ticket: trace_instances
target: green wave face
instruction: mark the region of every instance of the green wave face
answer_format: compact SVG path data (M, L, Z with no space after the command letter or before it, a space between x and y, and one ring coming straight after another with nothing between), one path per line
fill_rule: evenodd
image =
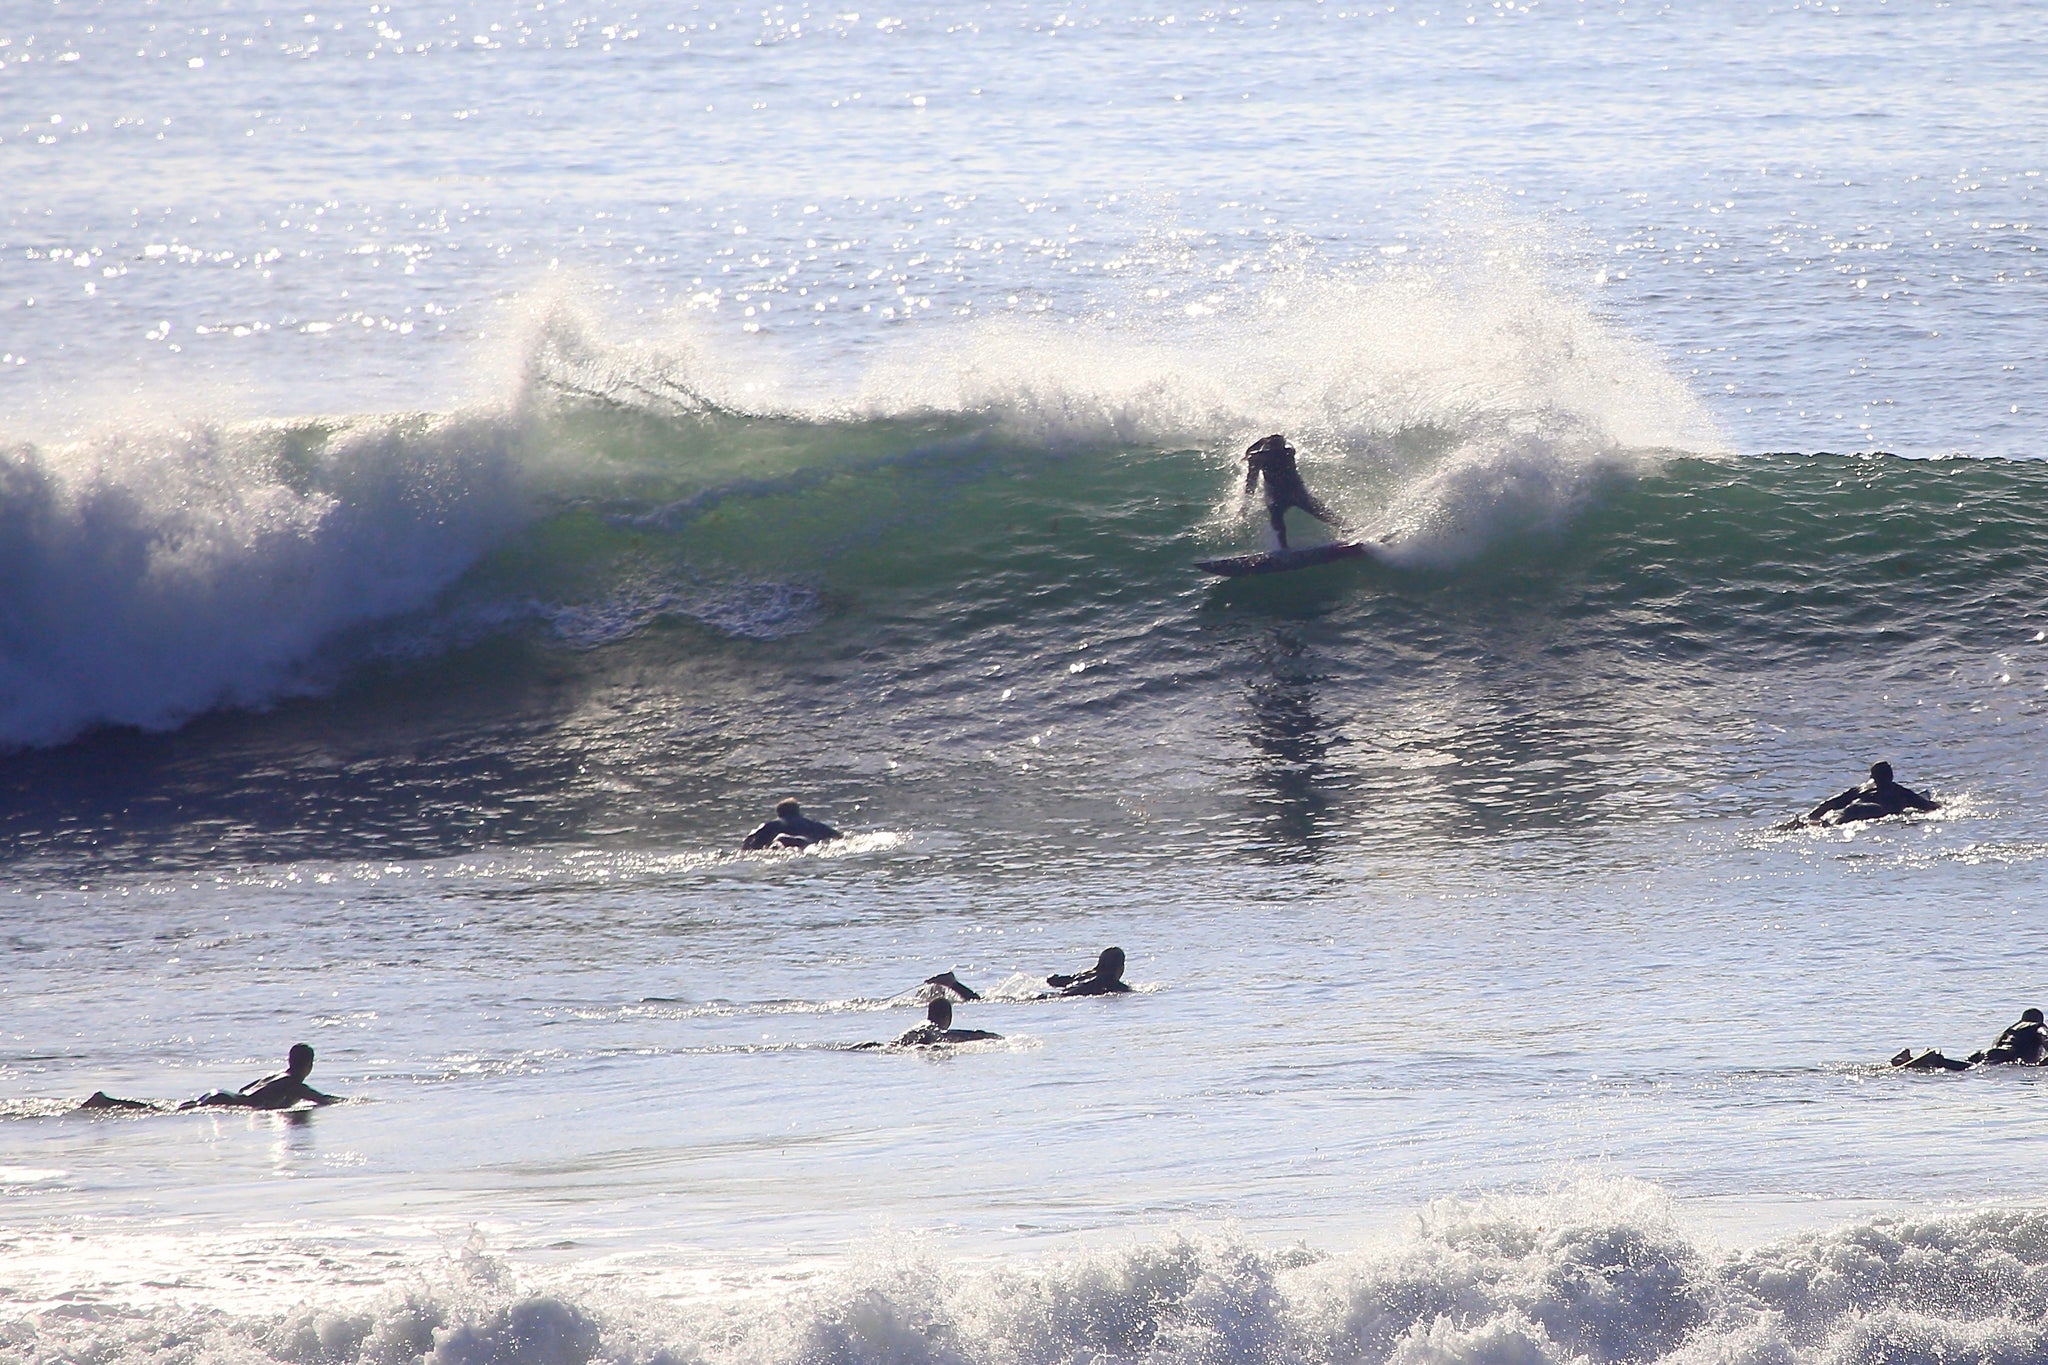
M1602 338L1572 314L1560 329L1452 328L1471 354L1455 365L1384 354L1378 332L1345 364L1295 353L1237 383L1245 348L1144 353L1089 343L946 358L835 404L704 397L681 364L550 340L516 400L486 412L121 432L73 447L0 452L0 567L27 589L0 602L0 741L15 747L18 806L0 828L9 856L84 847L93 857L417 853L564 837L699 841L782 787L895 827L1080 839L1140 826L1162 847L1300 854L1379 822L1421 841L1665 818L1708 786L1724 804L1810 805L1805 775L1891 753L1965 751L1978 775L2013 765L1975 717L2030 719L2040 689L2048 463L1828 455L1719 455L1689 396L1629 354L1570 371ZM1309 486L1384 554L1241 583L1201 575L1193 561L1264 544L1263 515L1242 496L1244 445L1276 428L1289 432ZM133 816L143 809L206 811L207 844ZM1030 388L1001 377L1042 366L1057 378ZM1501 336L1523 339L1500 385Z
M1263 510L1240 496L1237 448L1105 443L1049 448L968 416L806 423L716 415L669 420L590 408L555 415L543 440L577 455L581 479L527 535L480 567L464 588L477 593L520 591L566 612L598 644L665 621L703 625L707 641L888 631L900 646L963 639L991 629L1057 654L1070 646L1061 632L1168 636L1216 611L1306 611L1373 631L1427 632L1433 623L1542 618L1580 642L1710 654L1742 643L1745 663L1893 642L2008 634L2037 613L2048 578L2048 464L1795 454L1705 458L1528 437L1491 446L1428 428L1399 432L1359 450L1303 450L1306 479L1364 535L1388 538L1384 560L1226 586L1192 571L1193 559L1264 546ZM1327 533L1295 512L1298 542Z
M1984 728L1987 713L2026 727L2042 685L2048 464L1826 455L1697 456L1611 447L1534 423L1504 437L1421 426L1343 445L1300 438L1306 481L1365 533L1392 537L1384 557L1247 581L1210 579L1192 561L1261 544L1264 519L1241 499L1243 431L1213 445L1098 437L1051 443L998 414L800 420L707 410L666 414L579 399L501 426L329 424L243 442L236 467L286 458L293 468L229 499L284 546L245 536L247 563L295 572L194 576L188 605L249 585L201 624L227 641L269 641L266 611L327 631L310 664L289 672L267 655L236 703L155 742L108 731L13 762L20 800L0 829L6 857L402 856L566 838L713 844L783 788L873 828L973 831L998 859L1007 839L1049 840L1089 858L1125 830L1178 855L1308 857L1369 827L1398 831L1402 847L1675 819L1697 803L1782 815L1877 756L1896 755L1908 780L1936 753L1976 780L2022 779L2023 732ZM144 699L160 697L191 634L137 655L131 618L161 601L136 591L129 615L100 624ZM179 811L207 812L203 848L187 838ZM202 671L189 697L222 697Z

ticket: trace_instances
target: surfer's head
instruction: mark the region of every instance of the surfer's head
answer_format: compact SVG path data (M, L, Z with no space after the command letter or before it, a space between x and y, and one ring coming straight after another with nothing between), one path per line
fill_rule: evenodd
M314 1049L309 1045L300 1042L289 1049L287 1060L287 1074L296 1079L302 1079L309 1074L313 1067L315 1058Z
M949 1000L942 998L930 1001L927 1011L928 1023L942 1030L950 1029L953 1017L953 1007Z
M1121 948L1112 946L1104 949L1100 954L1094 971L1097 981L1120 981L1126 965L1126 956Z
M777 817L787 819L798 817L800 813L800 803L795 797L786 797L777 802L774 810Z
M2044 1020L2043 1012L2038 1008L2028 1008L2021 1014L2021 1022L2025 1023L2042 1024Z
M1870 775L1872 779L1880 784L1889 784L1895 779L1892 767L1888 762L1880 761L1870 767Z

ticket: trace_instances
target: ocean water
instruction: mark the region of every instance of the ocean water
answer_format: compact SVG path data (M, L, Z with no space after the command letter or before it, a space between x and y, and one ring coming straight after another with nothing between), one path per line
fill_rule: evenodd
M2048 38L2017 3L1421 3L854 5L51 3L0 14L0 1212L0 1350L25 1361L856 1365L2042 1362L2048 1357L2048 1083L2028 1069L1909 1076L1883 1065L1903 1045L1968 1053L2045 996L2040 909L2048 892L2048 232ZM1246 442L1289 432L1310 486L1386 549L1374 560L1232 584L1191 568L1267 534L1239 494ZM172 1102L272 1071L299 1040L342 1105L304 1113L79 1114L91 1091ZM1843 831L1778 828L1882 757L1944 809ZM853 1049L920 1020L925 976L950 968L986 992L957 1022L1003 1036L941 1053ZM787 792L853 837L800 855L739 855L736 843ZM1039 999L1109 943L1130 954L1128 997Z

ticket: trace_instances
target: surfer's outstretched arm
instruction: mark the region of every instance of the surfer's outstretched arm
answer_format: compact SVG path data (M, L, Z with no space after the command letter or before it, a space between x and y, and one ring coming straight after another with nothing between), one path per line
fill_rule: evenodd
M1816 805L1804 818L1807 822L1817 822L1828 813L1847 807L1864 791L1860 785L1848 789Z

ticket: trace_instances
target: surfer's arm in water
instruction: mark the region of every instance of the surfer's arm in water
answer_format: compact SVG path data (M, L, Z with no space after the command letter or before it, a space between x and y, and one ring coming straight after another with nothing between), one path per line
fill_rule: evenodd
M746 836L741 845L741 851L758 851L769 847L784 830L783 823L779 820L772 820L763 824Z
M983 1030L952 1029L946 1031L938 1041L951 1044L977 1041L1000 1040L1003 1035Z
M303 1103L322 1106L341 1102L339 1097L323 1093L301 1081L285 1074L253 1082L236 1092L216 1091L179 1105L180 1111L198 1108L231 1107L271 1110L287 1109Z
M286 1109L302 1103L323 1106L340 1102L340 1098L317 1090L304 1082L289 1076L282 1076L244 1088L241 1101L250 1107L262 1109Z
M1854 786L1835 796L1827 799L1818 804L1803 817L1805 821L1818 823L1825 815L1846 808L1867 793L1862 785Z

